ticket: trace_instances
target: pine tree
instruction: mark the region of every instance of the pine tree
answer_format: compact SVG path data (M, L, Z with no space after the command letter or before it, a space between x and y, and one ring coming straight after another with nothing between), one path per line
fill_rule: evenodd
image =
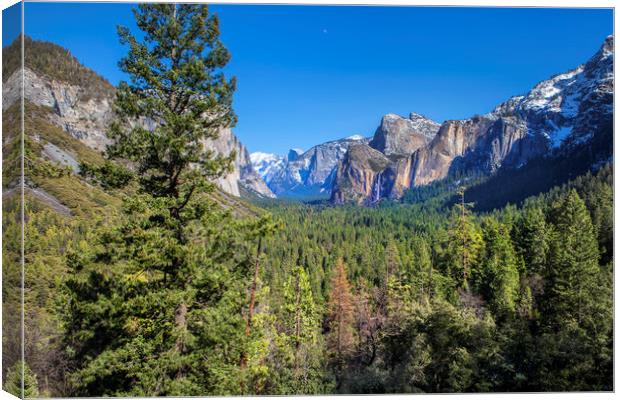
M310 394L325 393L327 382L325 375L325 359L323 338L321 336L320 311L313 297L308 275L303 267L296 266L284 285L283 302L280 313L280 322L283 328L279 338L282 343L280 353L281 360L275 372L284 378L283 386L275 394Z
M590 216L583 201L573 188L569 193L560 200L554 204L553 215L554 231L551 245L549 265L545 293L546 314L549 321L560 326L571 320L576 321L581 324L588 316L588 309L592 302L596 302L596 282L599 274L598 259L598 247Z
M327 308L327 321L329 329L327 340L328 350L331 355L332 361L336 366L337 370L341 369L343 364L353 353L355 347L354 324L354 310L353 297L347 275L347 269L341 257L337 262L331 280L331 286Z
M508 228L493 218L487 218L483 229L484 235L485 247L480 274L477 278L478 286L489 302L496 315L503 315L514 312L518 300L519 288L519 275L517 265L517 258L510 239Z
M246 291L252 279L255 256L252 246L263 235L270 222L268 217L250 221L237 220L212 199L213 179L228 171L233 154L217 156L204 148L204 140L217 137L220 129L231 126L236 120L231 107L234 80L227 81L221 72L230 56L220 41L218 19L203 5L143 4L134 12L137 24L145 36L141 42L125 28L119 28L120 40L129 46L129 53L120 63L120 68L130 76L131 82L119 84L115 106L117 117L109 132L115 143L108 148L108 157L131 161L137 183L137 193L125 199L120 224L102 230L91 247L72 253L68 260L70 277L66 283L65 341L74 366L72 377L76 395L133 396L232 394L241 393L248 373L240 371L239 361L246 354L251 338L245 335L246 324L243 318Z
M24 399L27 398L35 398L40 396L37 379L36 375L32 371L26 363L20 361L16 363L10 368L8 369L3 388L6 391L16 396Z
M548 229L543 211L537 207L527 207L518 219L514 229L515 243L518 254L522 257L525 264L526 273L534 274L540 274L544 273L544 269L547 261L549 249L548 236Z
M477 264L484 243L480 232L474 223L471 213L471 204L465 202L465 193L462 187L459 192L461 201L453 208L448 236L448 241L446 244L445 261L448 275L452 276L459 287L469 290L469 283L473 269Z
M399 276L400 273L401 261L398 249L394 240L389 240L385 249L385 263L386 269L384 278L386 286L392 276Z
M408 272L411 281L417 289L417 297L421 298L425 297L429 299L433 296L434 286L434 273L430 248L426 240L419 237L413 237L413 254L414 256L413 263Z

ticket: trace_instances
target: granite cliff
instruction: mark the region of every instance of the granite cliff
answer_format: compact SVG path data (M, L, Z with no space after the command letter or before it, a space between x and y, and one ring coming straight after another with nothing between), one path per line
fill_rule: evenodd
M593 165L609 159L613 152L611 141L593 146L609 137L613 116L613 36L609 36L595 55L586 63L564 73L556 75L539 83L525 95L512 97L489 113L462 120L447 120L440 126L414 113L407 119L390 114L385 116L369 144L390 160L381 171L369 167L366 171L359 170L369 163L359 157L377 158L377 154L361 151L350 157L344 157L339 164L331 198L335 204L352 201L361 204L373 204L384 198L400 198L406 189L430 184L454 174L464 175L473 174L493 175L502 168L520 168L534 158L553 157L570 152L587 152ZM373 176L372 188L368 188L368 176Z
M22 76L23 70L24 94L24 102L43 107L48 110L47 117L50 122L94 150L102 152L110 141L106 134L107 128L113 117L113 107L115 88L103 78L81 64L65 49L52 43L37 41L25 37L25 64L23 69L15 60L19 57L10 57L11 52L17 52L20 48L18 40L3 50L8 61L3 64L3 112L20 100ZM247 192L261 197L275 197L260 176L253 168L248 151L230 129L221 129L218 139L205 142L205 147L221 154L236 152L233 168L229 174L217 180L218 186L227 193L237 196Z

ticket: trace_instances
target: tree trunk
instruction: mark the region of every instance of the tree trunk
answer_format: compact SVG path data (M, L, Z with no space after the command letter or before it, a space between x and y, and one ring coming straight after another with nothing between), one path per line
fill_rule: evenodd
M260 257L262 249L262 238L259 238L257 249L257 253L255 261L255 265L253 281L251 289L249 306L248 315L246 323L246 336L250 336L251 332L251 325L254 312L257 284L258 279L260 270Z
M186 351L185 342L185 337L187 329L186 322L188 309L187 304L181 303L178 307L175 313L175 324L179 329L179 336L177 339L175 347L176 351L180 354L182 354ZM177 378L182 378L185 374L185 369L182 364L177 373Z
M178 307L175 313L175 323L181 333L181 337L178 338L176 344L176 350L180 353L185 352L185 343L183 337L186 331L186 320L188 309L186 304L182 303Z

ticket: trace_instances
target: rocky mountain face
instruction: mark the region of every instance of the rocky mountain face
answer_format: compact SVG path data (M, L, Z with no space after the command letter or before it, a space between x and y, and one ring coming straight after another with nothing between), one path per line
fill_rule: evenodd
M421 115L412 112L408 118L404 118L395 114L388 114L384 116L372 139L369 144L373 148L387 155L408 155L429 143L433 138L439 129L439 124Z
M337 169L336 175L332 192L331 201L338 204L342 204L352 202L360 204L371 204L375 202L379 199L380 193L382 172L390 164L390 160L382 153L363 143L359 143L351 146Z
M25 102L49 108L48 118L50 122L89 147L102 152L110 141L105 132L113 116L114 87L91 70L83 66L65 49L51 43L35 41L26 37L25 41L24 92ZM247 150L230 129L222 129L218 139L207 141L205 147L221 154L228 154L232 151L237 151L232 172L216 181L223 191L238 197L243 191L264 197L275 197L253 167ZM20 99L21 93L22 67L18 64L9 66L5 63L3 67L3 112ZM8 54L20 50L19 41L2 50ZM7 58L15 61L16 56Z
M226 192L235 196L241 196L242 193L249 193L261 197L267 197L271 198L275 197L273 193L267 186L265 182L255 170L251 161L250 155L247 149L234 134L230 128L220 130L218 139L205 141L205 147L214 151L219 154L229 154L234 150L236 153L232 171L228 174L217 179L217 183L220 188Z
M409 156L417 150L426 146L432 141L440 127L439 124L419 114L411 112L408 118L393 114L388 114L382 117L380 124L365 149L357 147L355 152L346 156L338 165L336 176L332 190L331 201L337 204L352 202L369 205L381 200L389 193L390 197L399 196L410 186L410 167ZM364 182L355 182L356 177L362 178ZM365 172L361 170L365 167L371 168Z
M277 172L285 166L286 160L284 157L275 154L262 152L255 152L250 154L250 159L253 166L257 173L262 177L265 182L269 182Z
M355 135L350 137L325 143L315 146L304 152L298 149L291 149L285 159L274 155L262 156L258 153L254 153L255 167L263 172L262 176L271 190L279 197L296 198L312 198L329 197L335 176L338 162L343 159L351 145L368 142L363 136Z
M519 168L534 158L555 156L588 144L607 134L613 120L613 36L609 36L595 55L585 64L541 82L525 95L512 97L489 113L464 120L446 121L440 126L415 114L408 119L391 115L385 116L370 145L388 157L390 162L379 172L372 168L365 172L350 173L352 168L356 170L366 163L353 157L345 157L339 166L331 200L337 204L352 200L361 204L371 204L383 198L399 198L406 189L431 183L455 173L465 174L472 173L493 174L501 168ZM594 162L610 158L613 150L610 140L595 150L590 146L582 151L599 152L591 157ZM365 152L355 156L376 158L376 154ZM373 175L373 187L369 190L367 177Z
M109 95L98 97L87 97L88 89L42 76L26 66L23 70L24 80L24 94L25 100L33 104L51 108L53 112L50 116L51 122L65 130L70 135L80 140L91 148L103 151L109 142L106 133L107 127L112 118L112 102L114 90L111 84ZM20 101L21 91L22 68L13 72L3 85L3 112L16 102Z

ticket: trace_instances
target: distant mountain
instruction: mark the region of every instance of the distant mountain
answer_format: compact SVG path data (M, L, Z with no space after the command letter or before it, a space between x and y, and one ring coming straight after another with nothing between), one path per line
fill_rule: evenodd
M369 140L359 135L354 135L347 138L328 142L317 145L304 152L299 149L291 149L286 158L264 153L254 153L254 168L263 171L262 175L270 189L279 197L304 199L329 198L338 163L345 155L352 144L365 143Z
M361 204L372 204L384 198L400 198L407 189L429 184L455 174L481 174L494 175L501 169L519 169L534 159L558 157L569 153L593 167L610 158L613 152L611 133L613 117L613 36L609 36L600 49L586 64L541 82L525 95L513 97L495 108L492 112L467 119L446 121L440 126L414 113L407 119L393 115L385 116L369 145L388 157L389 163L379 172L371 161L378 158L374 152L357 152L340 161L331 199L335 204L351 201ZM373 177L372 188L367 181L369 176ZM577 152L588 153L586 158ZM365 161L358 157L371 157Z
M25 67L23 71L25 102L31 104L44 107L48 121L96 151L103 151L110 142L106 134L108 126L113 117L112 107L116 89L97 73L82 65L68 50L49 42L38 41L25 37L24 55ZM237 151L232 172L216 181L221 189L230 194L240 196L242 192L264 197L275 197L252 166L248 151L230 129L222 129L218 139L205 141L205 148L213 150L217 153L228 154L232 151ZM3 112L20 100L21 93L22 71L19 61L21 52L20 40L16 40L13 44L3 49Z
M250 159L252 164L254 168L257 172L262 178L265 182L269 182L278 171L284 167L286 162L285 158L271 153L258 152L250 153Z

